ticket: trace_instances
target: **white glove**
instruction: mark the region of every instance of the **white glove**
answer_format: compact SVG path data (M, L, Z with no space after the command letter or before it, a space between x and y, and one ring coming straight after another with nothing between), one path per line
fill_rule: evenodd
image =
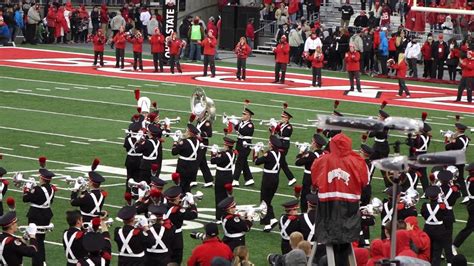
M226 125L228 124L229 120L227 116L225 114L222 118L222 123Z
M254 147L254 152L257 153L259 153L262 149L263 147L264 146L260 144L262 143L257 143Z
M74 184L74 186L72 190L72 191L76 192L80 189L81 185L82 184L78 181L80 180L76 180Z
M29 182L25 183L25 188L29 190L31 190L33 186L33 183Z
M178 142L180 138L178 135L179 134L173 134L171 135L174 142Z
M306 152L307 148L307 146L303 145L301 146L300 147L299 152L302 153Z
M26 231L26 232L30 237L34 237L36 235L37 231L37 225L33 223L31 223L27 226Z
M138 217L137 227L142 228L146 227L147 225L148 227L148 221L146 217L140 217L139 219Z
M218 147L215 143L214 145L212 145L211 149L211 153L218 153Z
M239 120L233 116L228 120L233 124L236 125L239 123Z
M195 204L193 194L191 192L187 192L185 198L186 196L186 200L190 205L194 205Z
M269 121L270 126L274 128L276 128L277 124L278 124L276 120L273 118L272 117Z
M164 122L167 128L168 127L169 127L171 123L170 119L167 117L164 119Z

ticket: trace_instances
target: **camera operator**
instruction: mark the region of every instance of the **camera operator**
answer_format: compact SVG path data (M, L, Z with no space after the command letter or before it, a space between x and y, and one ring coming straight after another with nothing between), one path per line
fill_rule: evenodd
M192 254L187 263L188 266L200 265L201 266L210 266L213 259L219 257L229 261L230 262L233 258L233 254L229 247L218 239L218 235L219 233L217 223L209 223L205 225L205 237L202 244L193 249Z
M282 255L278 254L269 254L267 258L269 264L273 266L298 265L306 265L307 261L306 252L298 248L298 244L304 240L304 235L299 232L293 232L289 237L289 243L292 250L287 253Z

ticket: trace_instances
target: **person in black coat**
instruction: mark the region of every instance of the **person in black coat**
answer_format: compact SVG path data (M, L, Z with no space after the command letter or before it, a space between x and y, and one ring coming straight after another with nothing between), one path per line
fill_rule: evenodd
M161 165L162 161L162 146L160 140L162 136L162 129L158 126L154 124L150 124L147 131L148 139L142 139L140 143L136 147L135 151L142 154L140 165L140 178L136 182L144 181L149 184L151 180L151 165L156 164Z
M238 138L236 146L236 149L238 153L237 159L233 176L233 186L239 186L239 182L240 174L243 173L244 178L246 186L253 185L254 183L253 177L248 164L247 160L251 150L250 147L245 147L244 142L248 144L252 143L253 136L255 128L253 123L251 119L254 114L250 109L244 108L242 113L242 117L240 121L235 121L229 120L229 122L233 124L234 128L237 132Z
M467 208L468 216L467 222L465 226L458 234L455 238L453 242L453 247L458 249L471 234L474 230L474 163L470 163L466 168L469 174L469 176L466 181L467 190L469 195L466 210Z
M192 181L196 179L198 168L198 151L200 148L200 141L198 137L201 132L192 124L188 124L186 134L188 138L180 140L175 137L172 148L172 155L179 155L178 162L176 168L176 172L180 174L180 185L184 192L190 192L191 188L190 185Z
M282 254L286 254L291 251L290 240L290 236L292 233L300 230L300 222L298 214L298 206L299 200L295 199L297 200L292 200L281 205L285 208L285 214L282 214L279 221L281 240L281 248Z
M84 236L82 214L77 210L72 211L66 211L66 218L69 228L63 232L63 237L63 241L62 241L66 256L67 264L69 266L73 266L77 265L78 261L82 258L86 256L87 252L84 248L83 243L83 236Z
M166 214L167 210L166 206L162 205L150 205L148 209L149 213L155 215L156 219L150 228L148 232L148 236L153 239L153 245L146 249L146 254L145 265L150 266L154 265L161 266L166 266L170 262L173 248L175 244L175 234L176 228L169 219L163 219L163 216Z
M28 244L22 239L14 235L18 232L17 231L18 227L16 213L15 211L11 211L0 217L0 225L2 228L2 232L0 235L0 243L2 243L2 250L0 251L0 255L4 260L5 265L22 265L23 257L30 257L34 258L37 254L36 227L37 226L31 225L27 227L26 232L30 239Z
M203 188L212 187L213 183L213 178L208 165L206 157L207 147L203 147L198 150L198 163L199 169L203 176L205 184ZM195 127L200 130L201 143L205 146L209 146L209 139L213 136L212 129L212 121L208 117L206 110L202 118L199 118ZM197 185L195 178L191 183L191 188Z
M368 27L369 20L364 10L363 9L360 13L360 15L356 17L356 19L354 21L354 26L357 27L363 28Z
M462 150L466 151L469 147L470 138L465 135L465 131L469 128L462 123L455 123L456 132L448 139L449 143L445 145L445 151L454 150ZM457 180L460 185L461 190L462 194L465 198L464 197L463 203L468 202L468 194L466 188L466 184L464 181L464 164L456 165L458 169L459 176L458 176Z
M370 159L373 160L380 159L388 157L390 152L390 148L388 142L388 134L389 130L385 128L381 131L375 131L369 132L368 138L374 138L374 143L372 147L373 153ZM379 110L379 120L383 121L390 116L389 114L382 110ZM385 185L387 187L391 186L391 182L388 180L387 175L385 171L381 170L382 175L384 179Z
M129 125L129 132L125 138L123 146L127 153L125 164L127 172L126 191L130 193L130 189L128 185L128 180L131 179L138 181L140 177L140 166L142 157L142 153L137 152L137 148L139 144L138 142L142 142L141 136L139 133L142 127L142 123L138 122L134 122Z
M251 230L252 224L251 217L243 217L236 213L236 202L234 201L234 197L227 197L218 203L218 208L222 210L224 213L221 220L224 233L223 242L229 246L230 250L234 250L237 246L245 246L245 233Z
M449 53L448 45L447 44L443 39L443 35L441 32L438 37L438 41L433 42L432 47L431 45L432 54L432 58L434 58L434 63L435 67L433 67L433 70L435 74L437 72L437 79L443 79L444 69L444 65Z
M89 178L89 190L80 192L78 191L77 182L71 194L71 205L79 207L85 223L89 223L93 218L103 216L102 210L105 200L108 194L99 187L105 180L100 174L94 171L88 172Z

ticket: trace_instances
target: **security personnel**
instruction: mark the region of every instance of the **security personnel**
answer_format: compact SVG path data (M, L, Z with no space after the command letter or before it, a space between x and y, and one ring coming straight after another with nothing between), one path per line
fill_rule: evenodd
M84 223L89 223L93 218L102 216L102 211L103 205L107 196L107 192L102 190L100 187L101 183L106 180L98 173L94 171L90 171L88 174L89 178L89 183L88 185L90 189L89 191L84 191L79 194L78 188L74 186L71 196L71 205L76 206L80 208Z
M174 244L175 240L175 231L176 229L169 219L163 220L163 215L167 212L167 208L163 205L150 205L148 209L149 213L156 217L154 224L150 228L148 234L154 241L153 245L146 250L146 254L145 265L154 266L152 265L164 266L168 265L171 259L171 254Z
M296 166L304 166L304 172L302 184L302 188L300 198L301 199L300 204L302 212L306 212L308 207L306 195L308 195L311 191L311 187L312 183L311 178L311 168L313 161L322 156L324 152L323 148L327 143L323 137L318 134L314 134L312 138L311 147L311 151L305 150L300 150L295 163Z
M469 146L470 138L465 135L465 131L469 128L461 123L456 123L455 125L456 131L453 135L448 144L445 145L445 150L449 151L450 150L462 150L466 151ZM460 185L462 196L466 198L464 198L463 203L465 203L469 200L464 179L464 164L456 165L459 172L458 181Z
M389 153L390 153L390 149L388 141L388 130L389 129L385 128L381 131L377 131L369 132L368 138L374 138L374 143L372 147L373 149L373 153L371 159L373 160L380 159L388 157ZM379 121L385 121L389 116L389 114L382 110L379 110ZM390 187L391 183L388 179L385 171L381 170L382 175L384 179L385 185L386 187Z
M3 215L3 198L6 193L7 192L9 183L8 180L2 178L8 172L2 167L0 167L0 216Z
M281 250L283 255L291 251L291 247L289 242L291 233L296 232L294 231L299 231L300 227L300 222L298 214L298 206L299 200L295 199L281 205L285 208L285 213L280 218L279 223L281 238Z
M466 183L469 201L467 204L468 217L466 225L458 234L455 238L453 245L455 248L459 248L463 243L470 235L474 230L474 163L470 163L466 168L466 171L470 174L466 181Z
M441 183L440 187L442 191L443 195L442 200L445 205L446 209L446 219L444 220L444 224L448 232L450 245L451 246L453 239L453 225L455 221L454 211L453 211L455 203L456 203L457 199L461 197L460 188L458 184L453 182L454 177L453 173L447 170L443 170L438 173L438 179Z
M103 235L97 232L88 232L83 238L82 242L84 250L87 252L87 255L79 260L79 261L76 265L80 266L105 265L109 265L111 257L109 253L105 253L101 252L109 245Z
M129 125L129 133L125 138L123 146L127 153L125 163L127 174L126 191L130 193L130 189L127 184L129 179L131 178L135 180L138 180L140 176L140 164L142 156L142 153L137 152L136 149L139 141L142 141L139 133L142 127L142 123L138 122L134 122Z
M237 246L245 246L245 233L251 230L252 222L247 217L242 217L236 213L236 203L233 197L228 197L218 203L218 208L220 209L225 213L222 217L222 224L224 235L223 242L229 246L230 250L234 250Z
M414 152L414 156L422 155L423 154L427 153L431 140L431 136L430 132L432 129L430 125L428 123L424 122L423 126L417 134L413 143ZM428 176L426 167L420 167L416 170L421 173L420 180L422 185L423 191L424 191L429 184ZM422 114L422 118L424 117Z
M224 151L219 152L216 150L211 150L211 164L216 164L215 187L215 193L216 215L216 220L220 222L222 215L222 209L218 207L219 203L223 200L228 197L226 188L225 187L226 184L232 184L233 179L232 176L232 172L234 167L235 155L233 148L235 141L227 137L224 137Z
M0 235L0 265L22 265L23 257L35 257L37 254L36 230L37 230L35 225L29 225L26 231L30 238L29 245L24 242L21 238L15 236L18 227L17 222L16 212L11 211L0 217L0 225L3 231Z
M372 194L371 185L371 181L374 173L375 167L372 163L371 157L373 153L373 149L369 146L363 143L360 147L360 153L361 157L365 160L367 166L368 172L368 184L364 188L361 195L361 206L366 206L370 202Z
M76 210L72 211L66 211L66 220L69 226L69 229L64 231L63 236L63 245L67 261L67 265L70 266L77 265L78 261L82 258L86 256L87 252L82 244L83 238L85 232L82 230L83 226L83 219L80 211Z
M151 180L151 165L154 164L161 165L162 153L162 146L160 140L162 136L162 131L160 127L153 124L149 124L147 132L148 137L146 140L142 140L136 148L137 153L142 153L142 156L140 164L140 180L134 180L138 182L145 181L149 184Z
M213 178L208 165L206 157L207 151L207 147L203 147L198 150L198 161L199 169L203 176L205 184L204 185L205 188L212 187L213 183ZM196 128L200 130L201 143L205 146L209 146L209 140L212 136L212 125L211 121L207 117L209 116L205 115L197 121ZM191 183L191 187L196 186L196 178Z
M200 148L200 141L198 137L201 131L194 126L195 125L189 123L187 126L186 137L188 138L181 140L174 139L172 150L172 155L179 155L178 161L177 163L176 172L180 174L181 179L180 184L184 192L191 192L190 183L197 178L196 177L198 169L198 151Z
M192 220L196 219L198 215L196 206L191 199L190 205L187 209L183 208L181 204L181 196L183 192L182 188L178 186L174 186L167 189L164 194L168 202L168 212L164 215L164 219L169 219L176 228L175 233L175 243L173 248L171 257L171 261L180 265L182 261L184 244L183 243L182 227L184 220ZM182 199L184 200L189 197L189 193Z
M238 138L236 148L238 154L233 177L233 186L239 186L239 180L241 172L243 172L245 182L245 186L249 186L254 184L254 180L247 161L249 155L251 150L250 147L244 147L243 144L245 142L251 145L254 132L254 125L251 119L254 114L249 108L245 108L242 113L242 117L239 123L234 124L234 128L237 132Z
M261 224L265 225L264 232L270 232L273 228L279 222L275 217L273 207L271 203L274 196L277 190L279 181L280 162L281 156L279 149L281 146L281 142L278 137L272 135L269 142L270 150L266 152L260 157L256 159L255 164L258 165L264 164L261 188L260 198L261 202L262 200L266 203L268 208L266 216L261 220Z
M163 187L168 183L155 175L153 169L157 169L159 167L155 163L152 167L152 173L150 187L151 188L147 195L139 199L135 203L137 210L137 214L147 214L149 206L154 205L161 205L166 204L166 200L163 194Z
M46 226L50 224L53 214L51 207L55 194L56 188L50 184L51 179L56 175L45 168L44 169L46 161L43 156L40 160L41 169L39 169L40 181L39 185L31 188L31 183L27 183L24 189L23 202L30 202L30 208L27 214L28 220L28 224L33 223L39 226ZM44 245L45 235L44 233L38 233L36 237L37 241L38 254L32 258L32 265L43 265L43 262L46 262L45 249ZM41 162L43 157L45 162Z
M277 135L282 143L282 148L281 146L280 150L282 154L281 156L280 167L285 174L288 180L288 185L291 186L296 183L296 179L293 174L289 168L286 160L286 156L288 152L290 145L290 140L293 130L293 128L289 121L293 117L290 113L283 109L281 116L281 122L277 125L273 131L273 133Z
M423 203L421 209L421 213L425 220L424 230L430 238L431 242L431 265L435 266L439 266L443 249L448 263L450 263L453 256L449 239L451 238L444 224L444 220L448 219L446 207L444 203L439 203L438 199L441 192L440 188L436 186L429 186L425 192L425 196L431 201Z
M145 257L145 252L146 248L150 247L152 243L146 232L145 232L140 228L135 228L135 222L136 208L133 206L124 206L118 211L117 217L123 220L124 226L115 228L114 239L118 247L119 252L118 261L118 265L143 265Z

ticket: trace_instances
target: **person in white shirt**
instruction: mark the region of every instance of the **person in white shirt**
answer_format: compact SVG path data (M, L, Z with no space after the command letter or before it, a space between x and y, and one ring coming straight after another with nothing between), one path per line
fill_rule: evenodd
M147 8L143 8L141 11L140 16L140 20L142 24L142 30L144 37L144 39L147 39L148 32L147 29L148 24L151 18L151 15Z
M421 47L417 40L413 38L407 45L405 52L406 59L408 63L409 71L411 77L415 78L419 77L417 75L417 62L420 57L421 53Z
M304 49L304 55L306 56L304 57L313 55L317 47L321 47L322 49L322 42L321 40L314 31L313 31L310 36L310 37L305 40ZM311 67L311 64L308 60L308 67Z

